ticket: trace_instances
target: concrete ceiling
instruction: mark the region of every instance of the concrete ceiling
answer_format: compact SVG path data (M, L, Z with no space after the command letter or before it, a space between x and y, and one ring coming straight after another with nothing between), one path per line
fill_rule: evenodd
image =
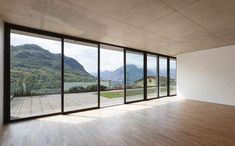
M4 21L11 23L40 29L79 37L98 41L113 44L174 56L181 53L207 49L235 44L235 0L0 0L0 14Z

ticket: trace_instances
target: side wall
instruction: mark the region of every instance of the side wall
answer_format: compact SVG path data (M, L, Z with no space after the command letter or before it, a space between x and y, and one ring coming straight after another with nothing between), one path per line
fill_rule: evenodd
M0 16L0 127L2 127L3 123L3 81L4 83L3 79L4 63L4 54L3 56L4 52L4 24L2 19L1 18Z
M189 53L181 54L177 56L177 94L178 96L195 100L224 104L231 105L235 105L235 45L229 46L218 48Z

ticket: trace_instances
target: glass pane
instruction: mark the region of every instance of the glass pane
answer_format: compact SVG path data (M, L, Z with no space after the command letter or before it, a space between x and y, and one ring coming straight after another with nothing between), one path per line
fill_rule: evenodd
M64 111L70 111L96 107L98 106L98 97L97 90L98 84L97 80L98 60L98 48L96 44L92 44L81 42L75 41L65 40L64 47Z
M174 59L170 59L170 95L175 95L176 93L176 60Z
M159 89L160 91L159 96L167 96L167 58L165 57L159 57Z
M144 80L143 59L143 53L134 52L132 51L126 51L126 100L127 102L134 101L143 100L144 98Z
M124 57L123 52L123 48L116 47L105 45L101 45L100 54L100 77L101 81L100 84L100 88L101 90L100 95L101 107L115 105L124 103L124 92L123 88L124 82L124 71L123 67L124 61L123 63Z
M157 67L157 57L156 55L152 55L148 54L147 57L147 97L148 99L153 98L159 97L158 96L158 84Z
M10 118L13 119L23 118L35 116L61 112L61 43L60 39L51 38L39 35L17 31L12 30L10 36L11 40L10 41L10 82Z

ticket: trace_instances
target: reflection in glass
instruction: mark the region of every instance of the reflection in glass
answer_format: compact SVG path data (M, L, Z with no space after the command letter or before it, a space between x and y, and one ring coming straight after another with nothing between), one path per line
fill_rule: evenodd
M144 64L143 57L143 53L136 52L130 51L126 51L126 100L127 102L134 101L143 100L144 98L144 77L143 62Z
M167 96L167 58L165 57L159 57L159 89L160 93L159 91L159 96Z
M175 95L176 93L176 60L171 58L170 61L170 95Z
M61 44L60 39L53 38L34 34L11 30L10 37L11 38L10 43L10 116L11 120L16 119L36 116L49 114L61 112Z
M98 96L97 92L98 84L97 79L98 61L98 52L97 45L95 44L91 44L82 42L67 40L65 40L64 47L64 103L64 111L70 111L96 107L98 106Z
M123 89L124 81L123 56L124 58L123 52L123 48L116 47L105 45L101 45L100 54L100 81L101 79L100 86L101 91L100 94L101 107L115 105L124 103L124 91Z
M150 99L150 98L154 98L158 97L158 83L157 66L157 57L156 55L152 55L148 54L147 57L147 98Z

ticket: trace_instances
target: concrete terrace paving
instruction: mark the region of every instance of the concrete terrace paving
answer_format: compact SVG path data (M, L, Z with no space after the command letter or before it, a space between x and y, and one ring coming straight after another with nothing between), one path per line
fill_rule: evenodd
M24 97L14 97L11 101L11 119L23 118L28 117L42 115L48 114L57 113L61 112L61 94L55 94L53 95L32 96ZM97 107L98 105L98 99L97 94L90 92L88 93L81 93L65 94L64 97L64 110L66 111L70 111L82 109L86 108ZM101 96L100 101L101 99L101 106L103 107L112 105L123 104L124 102L124 98L112 98L112 99L104 97ZM137 96L130 96L132 97L127 97L134 100L140 98Z

